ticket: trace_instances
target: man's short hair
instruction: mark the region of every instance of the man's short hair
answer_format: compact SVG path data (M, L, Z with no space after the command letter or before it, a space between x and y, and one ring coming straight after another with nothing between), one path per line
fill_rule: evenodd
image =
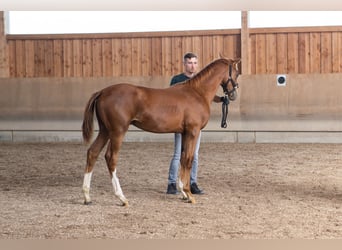
M189 52L185 54L183 58L185 62L186 59L197 58L197 55L195 53Z

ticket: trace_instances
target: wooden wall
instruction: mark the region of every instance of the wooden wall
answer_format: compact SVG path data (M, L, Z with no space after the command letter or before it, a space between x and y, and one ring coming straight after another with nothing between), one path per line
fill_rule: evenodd
M198 54L200 66L203 67L222 54L232 58L242 57L242 74L283 74L342 73L342 26L320 27L264 28L248 28L248 11L242 11L242 29L163 32L120 33L102 34L74 34L52 35L5 35L4 12L0 10L0 77L103 77L170 76L182 71L182 56L187 52L192 51Z
M236 58L240 57L240 30L218 30L217 31L171 32L135 33L115 34L50 35L8 35L9 65L10 77L100 77L123 76L169 76L181 72L183 68L182 63L183 54L190 51L197 53L199 57L199 63L203 67L219 56L219 52L228 57Z
M170 76L182 71L182 57L185 52L192 51L199 55L200 65L203 67L222 53L226 56L234 58L241 57L241 39L240 30L218 30L214 31L161 32L143 33L99 34L65 35L7 35L9 70L10 77L96 77L129 76ZM342 27L333 27L249 29L249 62L249 74L338 73L342 73Z
M314 27L290 28L250 29L250 74L274 74L285 73L289 74L296 73L323 73L342 73L342 27Z

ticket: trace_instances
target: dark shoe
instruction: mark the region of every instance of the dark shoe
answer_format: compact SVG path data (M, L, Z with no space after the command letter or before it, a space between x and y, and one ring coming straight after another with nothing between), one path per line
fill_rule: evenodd
M168 183L167 192L165 193L170 194L178 194L178 192L177 188L176 183L170 183L169 185Z
M198 188L197 184L196 183L192 183L190 187L191 189L191 193L194 194L200 194L198 195L204 194L204 192Z

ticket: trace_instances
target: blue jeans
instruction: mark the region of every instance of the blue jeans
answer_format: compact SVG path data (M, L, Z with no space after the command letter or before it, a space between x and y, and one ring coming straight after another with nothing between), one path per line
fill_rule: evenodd
M170 164L168 180L168 184L175 183L177 182L178 172L180 164L181 153L182 135L179 133L175 133L174 138L174 154ZM194 183L198 183L197 182L198 158L200 145L201 135L201 130L195 147L194 158L192 164L192 166L190 176L190 184Z

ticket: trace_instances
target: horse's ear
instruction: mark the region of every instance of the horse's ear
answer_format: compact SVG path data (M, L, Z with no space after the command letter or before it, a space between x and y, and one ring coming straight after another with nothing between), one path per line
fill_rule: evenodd
M237 70L239 70L239 66L238 66L241 61L241 58L236 58L238 59L234 59L234 63L236 71Z
M220 59L225 58L221 52L219 52L219 57L222 58Z

